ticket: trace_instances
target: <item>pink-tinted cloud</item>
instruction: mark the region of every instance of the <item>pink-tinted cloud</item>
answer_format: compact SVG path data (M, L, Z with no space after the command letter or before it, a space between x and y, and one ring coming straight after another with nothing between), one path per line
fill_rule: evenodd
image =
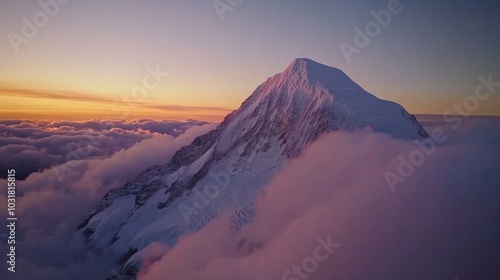
M183 238L159 261L143 269L138 279L144 280L163 279L192 280L311 279L445 279L457 276L461 279L495 279L500 273L497 263L500 258L499 224L500 212L499 163L500 147L491 145L452 144L438 147L435 153L393 194L383 175L385 171L393 169L399 155L408 153L416 148L415 143L392 139L386 135L370 133L336 133L328 134L312 145L302 157L294 161L274 179L257 202L256 215L253 221L238 231L233 229L227 215L223 215L199 231ZM317 266L311 273L310 257L314 257L319 238L340 244L325 261L317 261Z
M500 272L497 264L500 257L500 208L498 131L491 122L478 131L466 125L459 130L449 132L450 140L439 147L395 192L391 192L383 173L397 168L399 155L406 155L416 148L415 143L391 139L385 135L367 132L351 133L333 133L325 136L311 146L303 156L289 164L266 188L266 192L257 200L256 215L251 223L237 230L230 223L227 214L223 214L196 233L181 238L174 248L167 248L161 244L153 244L139 256L145 263L139 279L219 279L320 279L454 279L496 279ZM105 159L83 159L70 171L62 182L49 170L34 174L18 185L18 216L20 220L18 231L18 273L6 275L5 262L0 269L0 279L102 279L111 274L117 257L105 251L95 252L85 244L83 237L75 229L107 191L138 175L142 168L169 160L177 149L214 126L192 128L180 137L159 136L149 139ZM340 244L310 273L304 269L316 255L319 239ZM5 220L5 210L2 203L0 219ZM6 193L0 193L0 200L4 202ZM322 249L319 253L324 257L327 251ZM6 185L6 180L0 180L0 185Z

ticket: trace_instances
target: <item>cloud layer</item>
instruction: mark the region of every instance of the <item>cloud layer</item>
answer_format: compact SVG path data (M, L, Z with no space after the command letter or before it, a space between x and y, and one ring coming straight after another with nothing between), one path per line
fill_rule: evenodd
M151 244L142 254L146 264L139 276L140 280L165 279L185 280L316 279L455 279L497 279L500 274L497 264L500 257L500 207L499 168L500 148L498 144L500 119L492 119L468 119L456 130L439 120L430 120L424 124L429 132L436 127L444 128L448 137L403 183L398 183L393 193L383 175L387 171L396 172L401 156L406 157L418 147L412 142L392 139L386 135L368 132L350 133L336 132L323 136L309 148L302 157L293 161L273 179L257 202L255 220L237 231L230 223L226 212L196 233L181 238L173 249L161 244ZM17 273L8 273L3 260L0 269L0 279L102 279L114 273L116 256L90 249L75 228L109 189L117 187L137 176L144 168L169 160L178 149L215 126L215 124L191 127L177 137L157 134L104 158L89 158L70 161L71 167L61 182L52 168L33 174L18 185ZM0 219L5 220L6 210L2 203ZM0 200L6 201L6 192L1 192ZM1 186L8 183L0 179Z
M449 141L441 145L392 193L384 176L385 171L394 172L398 167L400 155L407 156L418 147L412 142L396 140L381 134L336 132L325 136L311 146L304 155L278 174L257 203L255 219L237 232L228 221L227 215L223 215L198 232L183 238L157 262L143 269L140 280L162 279L191 280L315 279L455 279L497 279L500 275L500 269L497 264L500 259L500 184L499 165L500 149L497 141L500 133L486 125L483 130L471 129L478 122L472 121L463 126L461 130L449 131ZM316 249L320 243L317 239L339 244L325 260L326 251ZM500 123L496 118L497 128Z
M16 238L17 254L17 272L13 275L5 268L6 262L2 261L0 279L100 279L110 275L115 265L114 261L116 257L103 252L95 252L86 245L81 234L75 230L106 192L121 185L137 176L145 169L156 164L167 163L178 149L190 143L197 137L215 128L216 124L207 124L202 126L193 126L177 137L157 134L150 138L142 140L129 148L118 151L106 158L72 160L67 164L74 167L66 170L63 180L59 180L57 173L52 168L39 173L34 173L25 180L17 182L17 204L16 215L19 219ZM5 221L7 210L3 203L0 218ZM1 192L0 201L7 201L6 192ZM6 186L8 181L1 179L0 184ZM1 245L6 245L3 239Z
M4 171L13 167L18 171L17 180L23 180L32 173L46 169L52 166L62 164L72 159L99 158L105 158L120 150L129 148L140 141L160 135L178 136L191 127L207 124L207 122L194 120L178 121L158 121L145 119L131 121L97 120L77 122L67 121L50 122L46 121L28 121L18 120L0 121L0 170ZM1 178L6 178L6 172L2 172Z

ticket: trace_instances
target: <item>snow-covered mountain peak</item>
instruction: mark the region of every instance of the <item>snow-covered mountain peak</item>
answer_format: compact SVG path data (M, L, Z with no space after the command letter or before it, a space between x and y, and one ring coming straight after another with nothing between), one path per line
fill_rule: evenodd
M324 65L307 58L295 58L291 63L286 69L284 72L289 74L298 73L307 73L307 72L315 69L318 70L318 68L322 68L322 70L324 70L331 67Z
M248 103L255 103L269 95L286 94L289 98L332 99L334 95L336 99L376 98L374 96L365 91L340 69L324 65L307 58L297 58L282 72L271 77L254 91L254 92L244 103L240 110L245 108ZM308 97L301 96L308 95Z
M331 90L340 89L357 89L361 88L340 69L322 64L307 58L298 58L293 60L283 73L279 74L282 79L290 81L290 80L297 79L307 81L312 84L320 83L326 88Z
M122 271L130 271L134 274L141 265L140 252L154 241L174 245L179 237L189 232L198 230L224 210L232 211L231 218L235 225L240 225L252 220L254 200L278 170L282 169L290 159L299 157L309 145L322 135L332 131L351 131L369 127L376 132L386 133L395 138L414 139L429 137L425 131L411 114L398 104L380 99L364 90L339 69L323 65L308 59L300 58L294 60L284 72L275 75L260 85L238 109L227 116L216 129L195 139L191 144L180 149L171 160L162 165L148 168L137 179L107 193L101 202L79 227L85 234L89 243L97 248L111 248L123 261ZM198 195L216 186L219 191L206 205L200 206Z

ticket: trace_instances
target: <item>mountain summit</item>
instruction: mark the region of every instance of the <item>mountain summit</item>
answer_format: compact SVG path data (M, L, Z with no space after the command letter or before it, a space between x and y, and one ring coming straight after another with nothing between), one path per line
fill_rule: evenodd
M312 83L317 83L319 82L330 88L335 88L339 89L344 88L359 88L359 86L353 81L342 71L340 69L324 65L307 58L298 58L292 61L292 62L282 74L286 77L297 76L303 79L308 80Z
M294 59L284 72L275 75L259 86L237 110L229 114L216 129L195 139L191 144L180 149L168 163L148 168L134 181L108 192L79 228L86 235L88 243L97 249L109 248L122 258L122 273L135 274L141 265L141 251L153 242L162 242L172 246L182 234L200 229L223 210L233 211L231 218L236 227L252 220L254 199L262 189L288 161L301 155L307 146L324 134L336 130L351 131L370 126L375 132L387 133L395 138L410 139L426 138L427 134L414 117L398 104L380 99L365 91L339 69L323 65L306 58Z

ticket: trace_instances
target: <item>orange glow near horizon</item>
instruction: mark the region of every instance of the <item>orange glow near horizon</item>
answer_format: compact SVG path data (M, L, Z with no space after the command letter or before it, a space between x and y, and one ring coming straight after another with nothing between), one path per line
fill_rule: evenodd
M23 119L46 120L72 120L105 119L127 119L125 120L145 118L160 120L168 119L177 120L194 119L212 121L220 121L229 113L233 110L232 108L189 105L176 105L166 104L153 100L146 100L142 102L126 101L120 99L120 95L115 95L116 98L79 93L67 91L45 90L39 90L0 85L0 94L2 97L2 102L0 108L1 119Z
M0 93L2 100L0 107L1 119L63 120L78 121L92 119L123 119L128 120L145 118L157 120L163 120L167 119L176 120L194 119L210 121L220 121L233 110L237 109L239 105L223 107L204 105L212 103L214 100L200 98L196 99L198 103L186 105L186 99L176 104L171 104L152 94L142 102L124 101L120 99L120 94L91 94L72 91L26 88L21 87L16 84L0 83ZM402 100L395 94L392 100L401 104L412 114L444 114L448 109L452 109L454 103L460 103L463 99L449 100L445 98L435 98L433 101L415 98L413 101L408 99ZM481 108L476 112L472 112L473 115L498 115L498 109L495 105L500 97L494 96L494 102L488 102L481 104Z

